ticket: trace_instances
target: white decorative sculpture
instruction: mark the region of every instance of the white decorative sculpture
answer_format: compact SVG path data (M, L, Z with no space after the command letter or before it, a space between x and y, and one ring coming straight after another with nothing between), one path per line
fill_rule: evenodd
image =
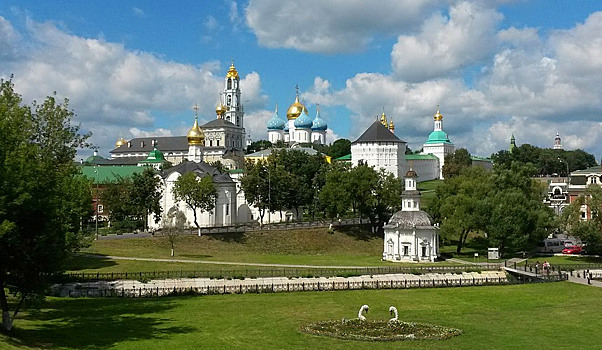
M365 311L367 313L369 309L369 306L367 305L362 305L358 313L358 319L361 321L366 321L366 317L361 314Z
M390 313L395 316L389 320L390 323L397 322L398 320L398 311L395 306L391 306L389 309Z

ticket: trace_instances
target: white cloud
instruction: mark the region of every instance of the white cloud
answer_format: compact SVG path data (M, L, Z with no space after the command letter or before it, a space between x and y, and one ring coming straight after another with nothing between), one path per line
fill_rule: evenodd
M174 135L171 130L163 128L160 128L152 130L142 130L134 127L129 129L129 135L131 135L131 138L152 137L159 137L174 136Z
M19 34L13 27L10 22L1 16L0 17L0 61L5 60L12 60L18 57L18 50L17 45L21 38Z
M431 10L445 1L439 0L416 1L410 0L380 0L377 5L373 2L361 0L339 0L333 1L309 0L298 2L275 0L251 0L245 11L247 24L255 34L260 45L273 48L289 48L309 52L331 53L360 51L378 35L397 35L400 31L412 29Z
M434 15L424 22L419 33L415 35L400 35L391 53L393 70L397 76L407 81L422 81L446 75L461 68L481 61L490 55L496 47L496 27L502 18L501 14L493 9L482 7L476 3L462 2L451 7L449 11L449 18L441 15Z
M208 16L205 20L203 24L203 25L207 30L211 31L215 30L218 26L219 25L218 22L215 17L211 16Z
M146 14L143 9L137 7L133 7L132 10L133 14L137 17L141 18L145 18L146 16Z
M273 115L274 111L264 109L262 110L257 110L253 112L249 113L245 113L245 129L247 133L251 135L251 137L254 141L267 139L267 130L266 126L268 121Z
M201 106L200 115L214 116L219 91L223 90L225 69L219 62L211 61L196 66L165 60L150 53L127 50L122 44L112 43L101 39L85 38L73 35L59 29L52 23L41 23L29 20L26 22L28 43L21 46L29 48L19 60L9 60L0 55L1 76L7 77L9 73L14 73L15 88L22 94L25 101L40 100L54 91L70 99L70 105L77 113L76 122L81 122L85 129L94 131L91 141L103 149L112 149L118 133L115 129L132 130L152 130L157 122L157 114L172 119L173 129L181 127L175 119L193 112L188 109L196 103ZM257 73L253 72L244 76L241 84L244 88L244 98L249 100L251 109L261 107L268 97L261 94L261 79ZM0 22L0 31L10 34L11 24L2 18ZM113 135L107 138L106 127L113 128ZM13 30L10 38L20 38Z

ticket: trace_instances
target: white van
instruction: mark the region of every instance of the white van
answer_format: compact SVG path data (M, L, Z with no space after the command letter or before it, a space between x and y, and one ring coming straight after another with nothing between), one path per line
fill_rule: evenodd
M563 240L558 239L554 238L548 238L538 243L537 250L538 252L549 253L560 253L565 247Z

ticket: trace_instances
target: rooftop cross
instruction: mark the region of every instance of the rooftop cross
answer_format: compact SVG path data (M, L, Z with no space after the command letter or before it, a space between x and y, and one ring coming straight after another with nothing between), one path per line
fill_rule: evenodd
M198 115L198 111L199 109L198 104L196 104L193 106L193 110L195 111L195 117L199 116Z

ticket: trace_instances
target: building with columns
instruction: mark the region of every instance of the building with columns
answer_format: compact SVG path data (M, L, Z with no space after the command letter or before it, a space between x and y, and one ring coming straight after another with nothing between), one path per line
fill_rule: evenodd
M411 168L405 175L405 189L402 194L402 209L394 214L389 221L384 227L384 247L382 259L387 261L402 262L434 262L439 255L439 238L438 227L434 226L429 215L420 209L420 193L417 189L417 181L418 175Z

